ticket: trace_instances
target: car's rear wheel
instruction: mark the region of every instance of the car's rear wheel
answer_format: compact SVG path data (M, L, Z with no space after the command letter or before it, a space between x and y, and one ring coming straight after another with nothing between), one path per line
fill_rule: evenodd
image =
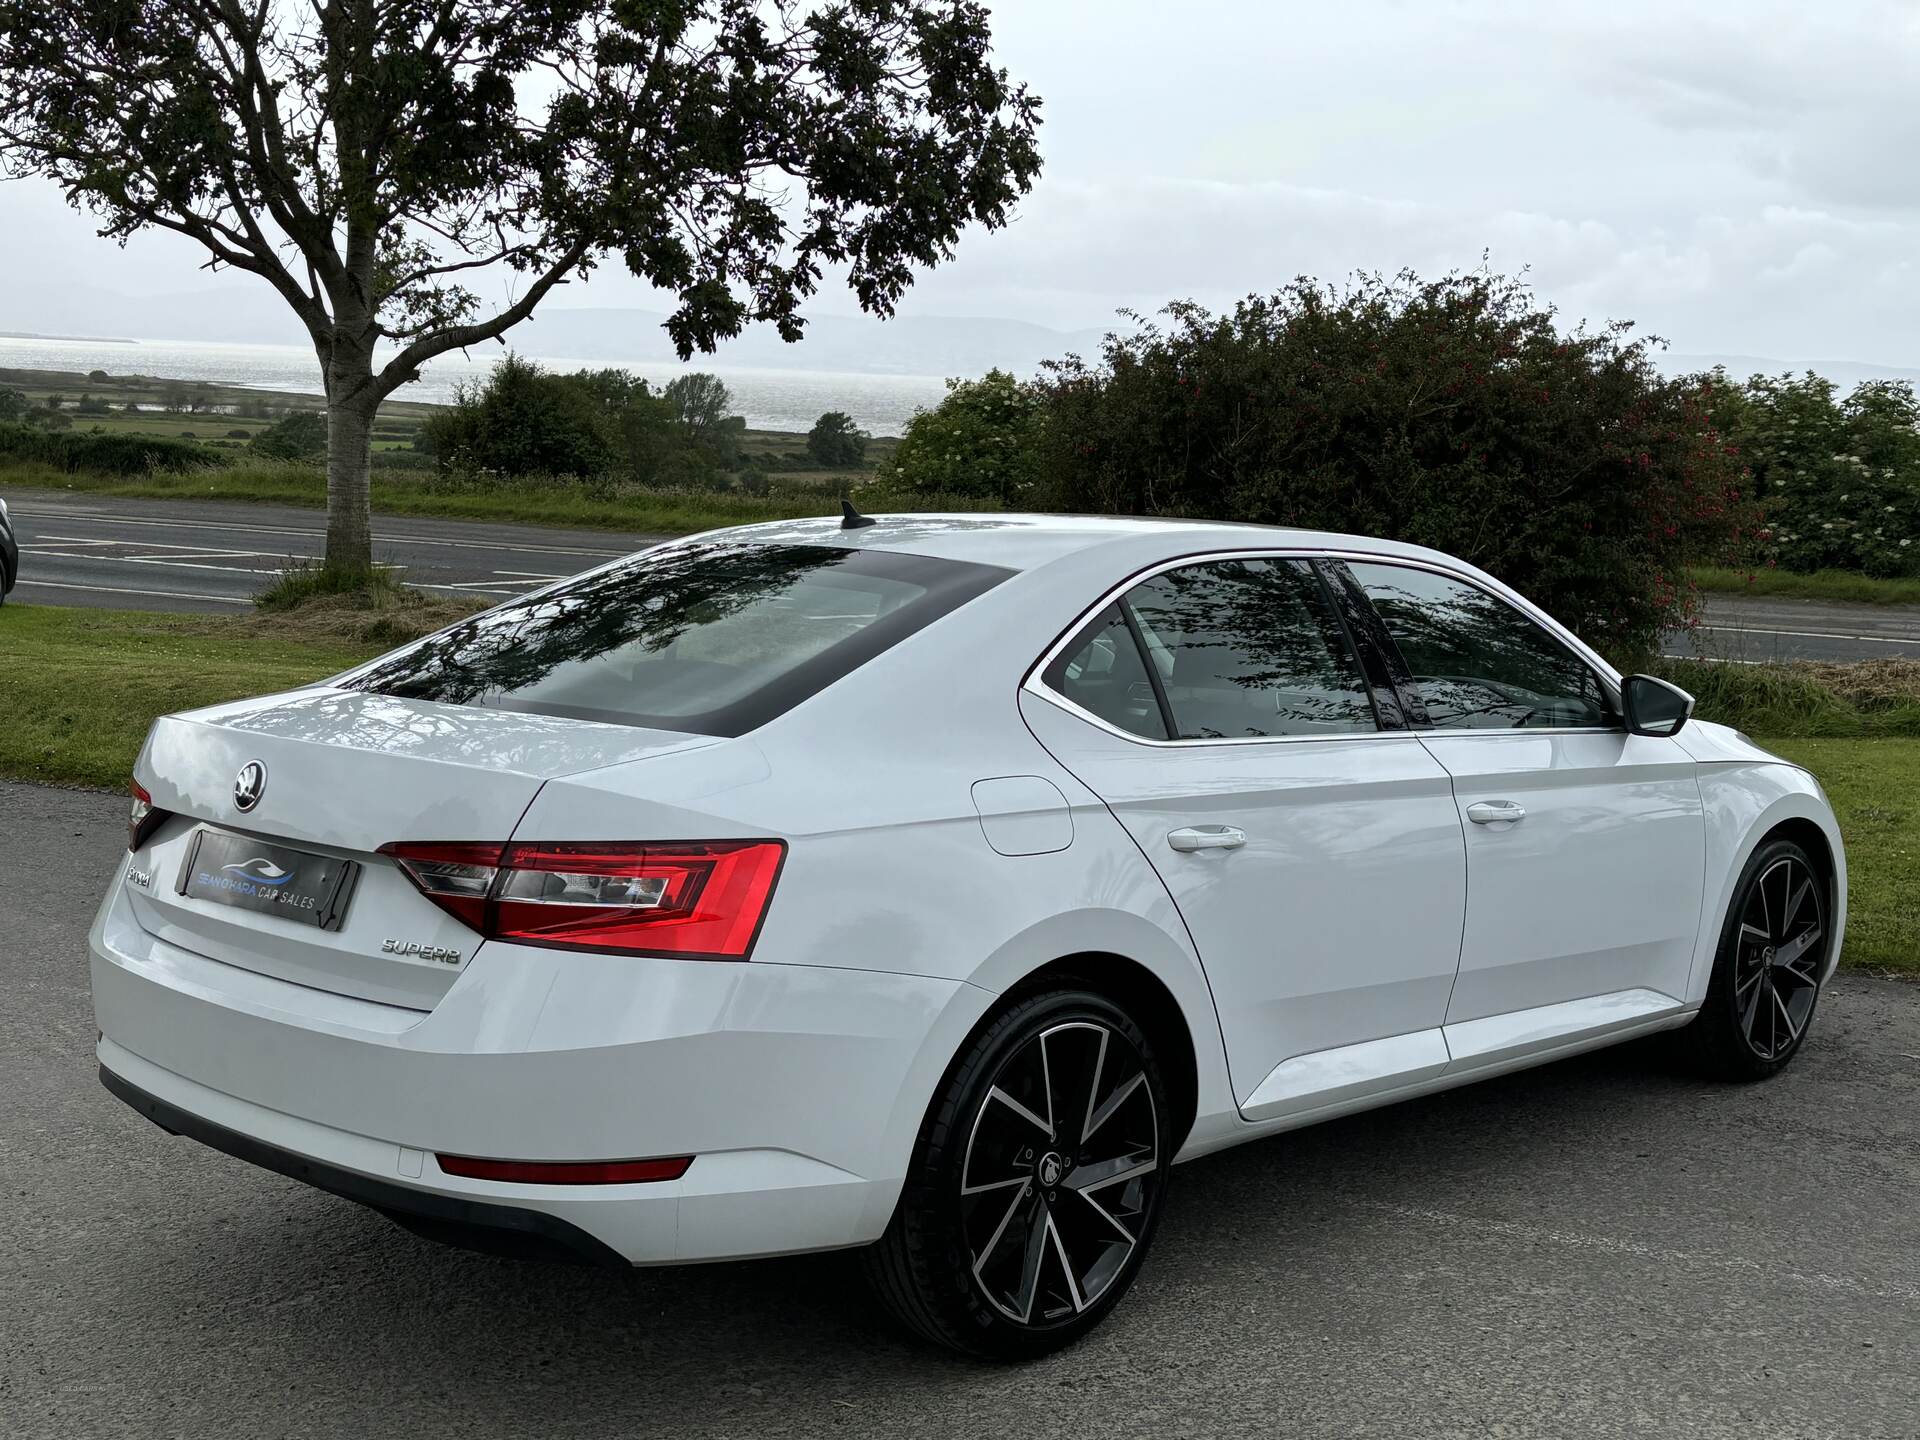
M1157 1058L1144 1031L1118 1004L1088 990L1060 989L1012 1000L983 1027L951 1068L924 1121L900 1203L885 1236L868 1253L868 1272L880 1297L901 1320L931 1340L973 1354L1010 1360L1040 1355L1070 1343L1098 1324L1130 1287L1150 1243L1171 1162L1168 1095Z
M1774 840L1761 845L1744 867L1725 921L1708 994L1700 1014L1685 1033L1698 1039L1698 1055L1711 1072L1732 1080L1766 1079L1785 1067L1801 1047L1814 1015L1832 941L1826 880L1803 848L1788 840Z

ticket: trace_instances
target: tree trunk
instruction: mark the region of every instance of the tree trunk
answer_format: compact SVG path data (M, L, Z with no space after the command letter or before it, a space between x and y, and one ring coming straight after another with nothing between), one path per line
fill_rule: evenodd
M375 407L357 399L344 401L332 399L328 408L327 492L327 534L324 567L337 575L366 575L372 570L370 510L370 447ZM335 396L344 392L329 385Z

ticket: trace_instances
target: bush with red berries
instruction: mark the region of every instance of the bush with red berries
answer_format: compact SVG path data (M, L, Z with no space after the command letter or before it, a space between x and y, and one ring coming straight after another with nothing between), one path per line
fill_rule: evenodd
M1627 661L1652 650L1661 631L1688 623L1695 600L1685 575L1690 564L1745 564L1761 523L1737 448L1715 424L1722 382L1712 377L1662 378L1626 324L1563 331L1522 281L1472 272L1427 281L1405 274L1359 277L1342 290L1306 279L1217 315L1189 302L1170 305L1159 322L1109 336L1097 361L1056 361L1032 387L1044 416L1032 503L1065 510L1191 516L1390 537L1435 547L1471 561L1521 590L1608 653Z

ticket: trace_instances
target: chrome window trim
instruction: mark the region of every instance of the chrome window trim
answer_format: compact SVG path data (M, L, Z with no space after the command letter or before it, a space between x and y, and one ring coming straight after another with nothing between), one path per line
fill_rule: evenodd
M1123 740L1153 749L1229 745L1260 745L1416 739L1424 735L1501 737L1588 734L1627 734L1623 727L1542 727L1531 730L1491 729L1376 730L1312 735L1155 739L1123 730L1073 702L1042 682L1043 673L1103 608L1116 603L1132 589L1169 570L1222 561L1262 559L1328 559L1400 566L1428 571L1476 589L1512 607L1567 647L1576 657L1598 673L1618 706L1621 675L1573 633L1520 596L1489 589L1479 578L1435 561L1383 552L1297 546L1198 552L1151 564L1113 586L1094 603L1082 609L1030 668L1019 688Z

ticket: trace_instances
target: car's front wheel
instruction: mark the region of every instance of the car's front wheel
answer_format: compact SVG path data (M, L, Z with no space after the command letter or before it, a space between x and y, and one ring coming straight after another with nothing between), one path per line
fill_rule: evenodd
M923 1123L901 1200L886 1234L868 1253L868 1270L878 1295L899 1318L931 1340L969 1353L1004 1359L1035 1357L1070 1343L1099 1323L1132 1284L1151 1239L1171 1162L1170 1107L1159 1063L1145 1032L1119 1005L1086 989L1059 989L1015 999L979 1031L949 1072Z
M1816 1007L1832 940L1826 880L1804 849L1790 841L1778 839L1763 843L1745 865L1725 920L1710 987L1700 1014L1683 1034L1697 1041L1699 1056L1711 1072L1733 1080L1768 1078L1786 1066L1803 1042Z

